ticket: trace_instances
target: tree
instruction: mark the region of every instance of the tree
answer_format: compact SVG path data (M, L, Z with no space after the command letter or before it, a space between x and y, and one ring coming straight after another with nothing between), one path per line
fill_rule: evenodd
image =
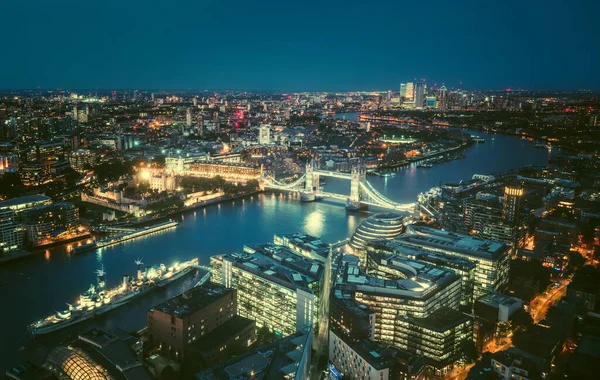
M529 326L533 324L533 319L530 314L521 308L512 315L511 320L511 326L514 330L521 329L525 329Z
M7 198L17 197L21 195L25 188L18 174L16 173L7 172L2 175L0 179L0 197Z

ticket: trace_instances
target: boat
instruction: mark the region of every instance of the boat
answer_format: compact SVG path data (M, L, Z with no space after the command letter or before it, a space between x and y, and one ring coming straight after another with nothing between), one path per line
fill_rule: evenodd
M91 285L79 298L75 304L67 304L68 308L64 310L56 312L45 318L32 323L29 327L29 332L34 336L44 335L76 324L103 314L128 303L134 299L171 283L193 272L198 266L198 258L181 263L176 263L168 268L164 264L144 268L142 260L136 260L137 274L135 278L125 275L120 286L110 289L106 287L104 267L96 271L96 283Z
M396 174L393 172L385 172L373 171L372 174L383 177L392 177Z
M117 244L155 232L161 231L162 230L176 227L180 223L173 221L161 223L154 225L145 227L135 231L104 239L99 240L84 244L73 248L72 253L77 254Z
M416 166L419 168L431 168L434 166L430 163L423 163Z

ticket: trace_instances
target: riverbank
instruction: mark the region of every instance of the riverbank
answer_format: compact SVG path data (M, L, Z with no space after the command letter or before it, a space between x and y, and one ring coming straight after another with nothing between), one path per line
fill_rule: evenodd
M187 212L204 208L211 205L217 204L244 198L253 195L260 194L260 190L253 191L237 195L224 195L224 196L197 203L193 205L161 215L150 218L148 219L112 225L116 227L144 227L154 222L162 221Z
M66 239L32 247L28 247L27 249L21 249L9 252L4 255L0 256L0 265L11 262L27 258L34 255L44 252L48 249L66 244L71 243L90 238L92 235L88 231L88 233L67 239Z
M473 143L463 143L461 145L443 150L436 152L423 155L418 157L405 160L398 163L393 164L381 165L380 168L388 169L391 168L396 168L406 166L411 164L417 162L436 157L449 153L451 153L461 149L465 149Z

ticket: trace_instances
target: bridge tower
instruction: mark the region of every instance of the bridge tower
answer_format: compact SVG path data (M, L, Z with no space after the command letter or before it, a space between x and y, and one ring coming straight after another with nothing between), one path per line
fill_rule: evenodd
M316 200L316 193L318 192L320 181L318 173L315 173L315 164L313 159L307 162L306 168L305 183L305 187L304 191L301 195L301 201L312 201Z
M360 202L361 198L361 184L364 185L366 181L366 169L359 163L352 167L351 178L351 183L350 196L347 200L346 208L349 210L353 210L364 209L368 207Z

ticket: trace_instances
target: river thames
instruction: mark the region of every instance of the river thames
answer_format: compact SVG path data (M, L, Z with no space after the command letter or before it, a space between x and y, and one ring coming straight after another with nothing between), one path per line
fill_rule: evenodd
M95 281L95 270L104 266L108 287L115 287L125 274L135 275L134 259L141 258L146 265L167 264L199 257L201 264L208 264L210 255L240 251L244 244L271 242L275 233L303 232L321 237L325 242L334 242L349 237L362 220L369 216L369 212L348 213L342 203L330 202L300 203L298 196L283 194L261 194L212 206L178 216L181 223L176 229L167 230L119 245L75 256L68 254L65 247L58 247L32 257L0 267L0 280L5 283L0 288L0 303L2 307L0 330L0 374L23 358L18 354L25 350L37 357L43 357L44 349L79 330L95 326L132 331L144 328L148 309L193 285L198 278L189 278L136 300L97 319L38 339L36 351L28 349L34 346L26 332L27 325L58 310L65 310L65 303L71 303ZM439 184L470 179L474 173L488 174L514 169L529 165L546 165L551 154L547 150L534 148L532 143L514 136L490 135L471 132L486 139L486 143L473 145L465 149L465 159L438 164L431 168L418 168L413 164L398 169L393 177L368 176L368 180L382 193L390 199L404 203L414 203L417 194ZM326 179L328 192L349 193L349 184L343 180Z

